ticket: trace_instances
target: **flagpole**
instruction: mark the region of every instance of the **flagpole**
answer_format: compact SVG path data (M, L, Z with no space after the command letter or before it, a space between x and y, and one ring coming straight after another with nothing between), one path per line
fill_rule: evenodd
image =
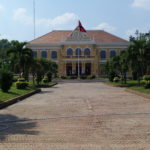
M79 65L79 47L78 49L78 78L80 77L80 73L79 70L80 72Z
M36 36L35 23L35 0L33 0L33 18L34 30L34 40Z

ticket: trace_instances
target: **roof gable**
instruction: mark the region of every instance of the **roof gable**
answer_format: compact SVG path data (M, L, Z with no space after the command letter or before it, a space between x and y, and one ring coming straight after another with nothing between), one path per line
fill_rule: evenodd
M58 44L67 40L75 40L75 31L74 34L72 30L55 30L38 38L34 40L29 42L29 43L33 44L31 43L40 43L38 44L43 43L41 44L47 43L45 44L50 43L48 44L54 43L58 43ZM116 36L104 31L100 30L87 30L86 34L87 34L86 36L82 35L81 37L79 36L81 39L82 40L89 40L88 38L90 38L90 40L93 40L97 43L128 43L128 41Z

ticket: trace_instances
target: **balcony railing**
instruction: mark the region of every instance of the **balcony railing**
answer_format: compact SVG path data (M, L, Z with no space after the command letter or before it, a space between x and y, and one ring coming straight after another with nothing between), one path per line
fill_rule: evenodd
M76 58L74 59L81 58L95 58L95 56L63 56L63 58L71 58L69 59L73 58L71 59Z

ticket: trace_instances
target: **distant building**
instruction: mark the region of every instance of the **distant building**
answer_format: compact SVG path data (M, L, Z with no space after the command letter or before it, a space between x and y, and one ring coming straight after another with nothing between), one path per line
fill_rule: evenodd
M109 33L101 30L87 30L86 32L79 21L79 25L73 31L69 30L56 30L49 33L32 41L27 44L27 47L31 48L34 52L34 56L39 58L42 57L54 61L58 64L59 69L58 71L58 75L61 76L76 74L98 75L101 74L101 64L103 64L112 57L118 54L123 50L127 48L129 43L125 40Z

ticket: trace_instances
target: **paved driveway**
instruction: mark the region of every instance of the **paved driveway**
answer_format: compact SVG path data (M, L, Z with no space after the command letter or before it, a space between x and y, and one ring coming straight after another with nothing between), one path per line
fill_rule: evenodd
M7 129L0 132L0 150L150 150L150 100L124 91L124 88L115 88L96 82L98 83L63 83L51 88L42 89L42 92L27 99L0 111L0 120L16 120L25 118L28 119L34 119L23 122L14 122L0 123L0 129L7 127Z

